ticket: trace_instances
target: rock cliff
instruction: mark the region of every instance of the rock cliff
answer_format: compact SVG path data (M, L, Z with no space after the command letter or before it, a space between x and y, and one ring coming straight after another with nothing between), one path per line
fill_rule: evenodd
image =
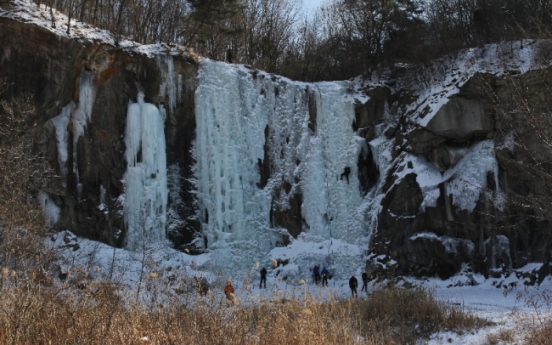
M124 193L125 153L125 132L128 104L137 101L138 93L143 91L146 101L166 108L165 126L167 146L167 163L173 175L171 180L172 198L181 202L173 202L169 214L175 227L170 230L170 236L176 244L190 242L198 227L190 219L195 213L189 183L191 159L190 151L195 129L194 102L197 68L197 60L176 47L163 46L153 47L159 53L153 58L131 49L121 49L100 40L66 38L41 27L5 18L0 18L0 75L10 86L1 98L18 100L30 94L37 114L33 119L32 135L35 149L45 155L62 178L63 192L51 197L60 210L60 218L55 227L70 230L77 234L120 246L125 236L123 206L118 197ZM84 123L79 124L78 109L88 106L90 113ZM63 139L66 147L65 160L58 157ZM166 90L169 82L177 86L172 95ZM177 80L167 81L168 67ZM64 109L69 112L65 120L61 119ZM82 92L88 87L92 92ZM65 109L71 105L75 110ZM67 132L61 135L55 131Z
M362 234L369 238L368 265L376 274L450 277L468 264L473 270L489 275L509 274L512 269L534 261L549 262L552 248L549 222L526 216L535 211L503 202L507 193L546 190L539 182L528 178L515 162L524 159L523 154L511 149L508 128L510 120L493 110L496 102L488 93L489 85L502 103L514 97L503 80L513 72L527 90L542 90L552 75L549 62L536 66L524 60L529 47L516 47L519 54L494 67L498 51L466 52L455 59L397 70L377 80L349 82L350 99L339 94L335 99L354 103L354 107L342 107L337 111L355 111L346 126L353 144L356 163L350 169L359 202L351 216L362 220ZM51 201L61 210L55 227L116 246L124 246L127 228L124 212L125 176L127 168L125 139L129 104L138 102L139 93L164 116L168 189L167 234L176 246L192 253L207 250L209 245L205 231L211 217L210 239L224 239L224 232L231 232L233 224L223 222L227 231L212 226L215 215L206 213L209 202L197 200L194 171L197 157L193 157L196 133L196 95L200 65L197 58L183 47L164 45L144 47L126 43L116 47L112 42L77 33L67 37L42 26L0 15L0 75L10 86L0 100L18 100L30 94L36 115L31 119L34 151L45 156L61 178L52 181ZM273 97L270 110L275 118L291 107L301 116L290 126L287 118L266 120L267 124L255 129L256 142L247 142L245 146L261 143L255 150L250 170L256 170L257 181L248 186L253 196L259 189L268 191L261 202L272 203L266 215L258 217L280 236L275 245L286 245L303 234L318 231L325 226L331 229L339 215L324 214L309 220L309 205L316 196L314 192L306 199L306 182L301 180L305 170L323 167L332 179L339 180L344 166L328 166L327 162L317 162L309 167L301 159L311 159L311 155L291 151L305 140L315 138L322 125L323 99L320 85L295 84L244 67L225 72L222 66L213 65L219 72L240 76L239 86L257 92L253 98ZM254 115L258 103L244 104L245 96L234 108ZM209 109L204 105L203 112L215 118L228 109ZM346 186L339 187L342 200L348 200L349 176ZM294 98L287 103L275 99L286 93ZM206 183L202 197L216 192ZM210 123L204 119L206 126L217 126L228 119ZM303 132L293 131L288 127L304 125ZM218 166L221 179L229 180Z

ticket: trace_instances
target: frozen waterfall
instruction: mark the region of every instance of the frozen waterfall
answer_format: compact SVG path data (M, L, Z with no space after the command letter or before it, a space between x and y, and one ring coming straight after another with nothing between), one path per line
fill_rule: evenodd
M160 111L155 105L144 102L142 93L138 97L138 103L130 104L128 108L125 140L126 148L125 156L127 163L127 169L125 175L125 191L124 216L127 229L126 247L132 249L140 249L163 241L166 236L167 186L167 175L164 125L163 118Z
M207 251L213 253L210 257L213 265L220 267L243 267L262 259L274 248L283 244L282 236L288 235L287 230L274 226L271 222L271 211L276 207L281 210L290 209L290 198L298 194L302 196L301 215L303 219L301 239L310 242L320 242L334 239L353 244L366 245L369 232L365 218L365 201L361 195L357 175L357 159L364 143L351 129L355 114L353 100L347 94L349 84L345 82L331 82L312 84L296 82L239 66L206 60L201 63L196 94L197 139L195 146L198 209ZM260 164L267 158L270 162L270 175L265 185L260 184L261 179ZM350 167L349 183L339 178L345 167ZM315 122L311 124L313 103L316 107ZM358 259L347 258L349 263Z

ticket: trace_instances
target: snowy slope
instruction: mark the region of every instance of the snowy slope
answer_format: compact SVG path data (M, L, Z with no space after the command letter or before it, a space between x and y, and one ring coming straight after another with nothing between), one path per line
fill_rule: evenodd
M505 42L498 44L489 44L479 48L469 48L433 61L425 65L409 65L404 73L391 88L393 94L407 89L414 96L414 101L404 106L399 112L398 116L407 116L410 122L426 127L443 105L447 104L451 97L459 93L461 88L476 74L490 74L496 76L502 76L507 74L516 75L527 73L528 71L546 68L552 65L552 58L541 55L541 48L549 42L541 40L525 40L513 42ZM365 86L369 86L375 83L383 83L388 82L389 74L385 74L381 80L369 81ZM366 83L360 80L356 81L361 85Z

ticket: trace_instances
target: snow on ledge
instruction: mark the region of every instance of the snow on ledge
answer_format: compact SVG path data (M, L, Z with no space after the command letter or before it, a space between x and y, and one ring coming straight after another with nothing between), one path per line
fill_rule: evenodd
M54 9L53 10L55 21L55 29L52 25L50 11L50 7L43 4L39 7L33 2L29 0L14 0L10 3L13 7L11 10L7 11L0 8L0 18L8 18L19 22L36 25L49 31L59 36L74 39L82 43L86 41L103 43L109 45L116 46L116 41L114 35L109 31L97 28L90 24L71 19L71 24L70 33L67 35L67 27L68 17L64 14ZM144 45L138 42L130 40L125 38L121 38L118 43L119 48L131 54L140 54L152 58L160 54L167 54L173 56L179 56L191 57L196 60L198 59L196 54L191 50L181 45L160 43Z
M415 234L409 238L412 242L418 239L428 239L428 240L441 242L445 248L445 253L456 253L459 246L464 246L467 250L468 254L470 254L474 251L475 247L472 241L464 239L456 238L448 236L439 236L434 233L423 232Z
M410 65L406 73L397 79L397 83L393 88L392 93L396 93L403 89L411 91L415 100L400 110L400 114L409 118L412 123L425 127L443 106L447 104L451 98L459 93L461 88L477 73L494 75L498 77L509 74L516 75L524 74L530 71L547 68L552 65L552 59L545 60L538 54L543 45L551 44L546 40L524 40L513 42L504 42L486 45L480 48L465 49L430 62L426 66Z

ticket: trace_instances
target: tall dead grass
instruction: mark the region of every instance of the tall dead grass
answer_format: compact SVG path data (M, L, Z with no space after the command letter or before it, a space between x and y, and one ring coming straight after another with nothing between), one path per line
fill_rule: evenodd
M244 303L240 306L228 307L218 292L188 305L181 303L182 296L152 305L124 297L124 292L118 285L102 282L90 282L85 286L78 284L46 287L28 277L8 276L0 295L0 344L133 344L300 344L415 344L417 340L438 331L447 330L462 332L487 325L485 321L468 314L458 307L437 300L428 292L420 289L408 290L396 288L377 290L368 299L356 299L319 301L309 298L304 301L282 300Z

